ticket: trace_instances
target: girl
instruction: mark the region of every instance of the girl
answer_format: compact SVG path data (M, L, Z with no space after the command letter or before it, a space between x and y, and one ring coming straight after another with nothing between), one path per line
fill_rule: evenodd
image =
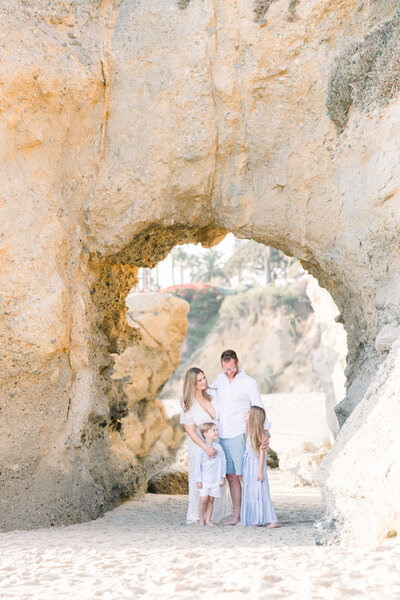
M264 424L266 416L264 409L257 406L252 406L246 416L247 423L246 434L246 449L243 461L243 478L242 491L241 520L243 525L264 525L269 522L268 528L273 528L280 527L270 495L266 466L265 455L265 451L261 447L264 437Z

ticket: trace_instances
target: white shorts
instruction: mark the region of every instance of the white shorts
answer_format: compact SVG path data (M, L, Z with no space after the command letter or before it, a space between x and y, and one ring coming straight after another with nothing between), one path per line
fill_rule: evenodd
M216 483L203 483L201 489L199 489L200 497L211 496L215 498L219 498L221 494L221 489L220 482Z

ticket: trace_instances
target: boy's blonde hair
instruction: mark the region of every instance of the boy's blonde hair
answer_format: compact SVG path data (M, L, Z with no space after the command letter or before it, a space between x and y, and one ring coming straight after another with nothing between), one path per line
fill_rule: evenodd
M264 437L264 424L266 416L265 410L263 408L256 406L251 406L249 413L248 418L246 433L246 439L248 435L253 448L256 455L260 454L259 453L260 447L263 441Z
M210 430L211 430L211 428L215 426L215 423L211 422L207 422L200 425L199 430L205 440L204 432L205 433Z

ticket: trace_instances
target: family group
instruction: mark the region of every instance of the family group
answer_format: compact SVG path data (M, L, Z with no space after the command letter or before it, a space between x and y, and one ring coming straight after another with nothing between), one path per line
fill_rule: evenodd
M268 524L268 528L280 527L271 498L266 467L266 451L269 444L270 428L256 381L245 373L239 366L239 358L234 350L225 350L221 356L222 371L209 387L204 371L196 367L189 369L185 376L181 414L181 420L189 439L188 457L189 469L189 498L187 516L187 523L237 525L240 521L244 525L262 526ZM230 497L226 484L226 478L229 484Z

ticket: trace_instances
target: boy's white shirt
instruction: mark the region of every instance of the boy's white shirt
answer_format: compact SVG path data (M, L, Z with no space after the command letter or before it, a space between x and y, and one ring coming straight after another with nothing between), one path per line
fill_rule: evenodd
M226 477L226 461L225 454L221 446L216 442L210 445L217 451L217 456L210 459L205 450L197 446L196 450L195 469L195 479L196 483L205 483L209 484L214 483L220 483L222 479Z
M221 438L232 438L245 433L246 429L245 415L249 410L251 406L259 406L265 410L258 387L257 382L251 377L246 374L243 370L239 370L239 372L231 382L225 373L220 373L209 387L217 389L217 401L220 419L219 424L219 433ZM264 427L265 430L269 430L271 424L266 416Z

